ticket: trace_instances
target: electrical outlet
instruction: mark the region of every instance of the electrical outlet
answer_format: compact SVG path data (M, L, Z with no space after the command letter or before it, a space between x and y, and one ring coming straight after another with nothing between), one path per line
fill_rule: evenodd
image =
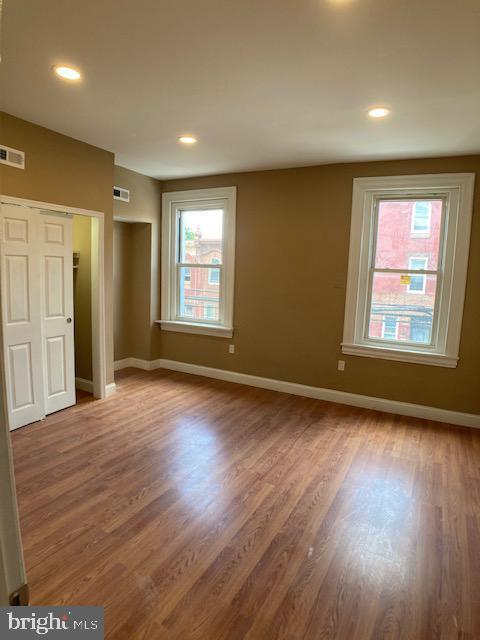
M230 344L229 347L229 352L230 354L234 354L235 352L235 346L234 344Z
M339 360L338 363L338 370L340 371L344 371L345 369L345 361L341 360Z

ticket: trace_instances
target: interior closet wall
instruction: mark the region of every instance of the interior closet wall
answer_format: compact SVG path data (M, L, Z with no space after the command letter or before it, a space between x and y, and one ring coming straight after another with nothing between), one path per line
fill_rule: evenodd
M131 356L130 332L131 320L130 305L131 289L130 266L132 262L132 249L131 224L115 221L113 228L113 295L114 315L114 361L121 360Z
M151 245L152 225L148 223L130 223L131 249L130 278L131 279L129 300L130 316L132 316L131 310L135 308L135 325L130 327L130 344L132 356L150 361L151 337L150 316L151 308L150 292L151 288ZM145 303L146 296L149 301Z
M150 270L151 260L151 225L147 223L130 223L114 221L114 351L115 361L130 357L150 360L150 310L149 297L151 274Z
M91 218L87 216L73 215L73 252L79 254L78 264L73 271L74 305L75 357L75 377L91 381L92 377L92 335L91 280Z

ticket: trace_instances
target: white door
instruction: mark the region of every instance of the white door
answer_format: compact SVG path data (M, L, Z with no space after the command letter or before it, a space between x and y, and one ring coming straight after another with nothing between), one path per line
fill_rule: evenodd
M74 332L73 315L73 262L72 239L72 215L41 212L38 216L38 238L40 261L41 326L43 353L43 374L45 394L45 413L48 414L75 404Z
M37 236L38 213L26 207L11 205L2 205L0 215L1 236L0 245L3 332L6 378L8 397L8 413L10 430L38 420L44 417L44 396L42 362L41 324L39 297L40 283L39 258Z

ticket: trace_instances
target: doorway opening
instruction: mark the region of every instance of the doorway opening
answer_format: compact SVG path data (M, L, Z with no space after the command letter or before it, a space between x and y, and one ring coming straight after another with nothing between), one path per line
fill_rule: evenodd
M115 368L123 368L129 363L149 362L151 358L152 320L151 304L152 252L152 225L149 221L114 218L113 231L113 297L114 319L114 356ZM129 311L135 308L135 318Z

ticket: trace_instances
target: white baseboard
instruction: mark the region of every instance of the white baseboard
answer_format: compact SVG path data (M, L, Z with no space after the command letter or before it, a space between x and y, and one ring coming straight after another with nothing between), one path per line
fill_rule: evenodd
M134 367L149 371L162 368L262 388L285 393L313 398L326 401L407 416L470 427L480 428L480 415L447 410L439 408L367 396L331 389L309 386L290 382L204 366L164 359L149 361L132 358L115 362L115 370L127 367Z
M137 358L132 357L119 360L114 362L114 371L115 371L131 367L149 371L159 367L157 367L152 365L158 361L149 361Z
M114 393L115 393L116 389L116 385L114 381L113 383L106 384L105 391L105 397L108 397Z
M75 381L75 387L78 389L91 393L93 393L93 382L90 380L84 379L76 376Z

